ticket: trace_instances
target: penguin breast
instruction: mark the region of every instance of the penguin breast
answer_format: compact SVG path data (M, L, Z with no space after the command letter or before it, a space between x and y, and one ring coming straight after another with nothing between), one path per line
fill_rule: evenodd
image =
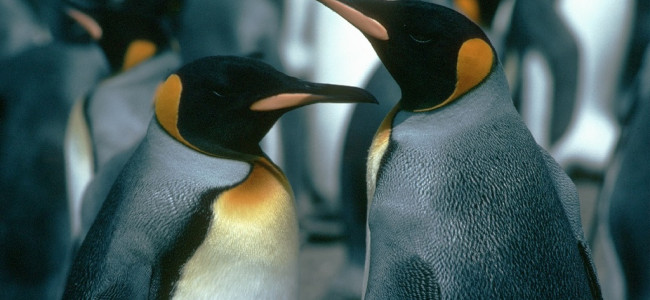
M292 192L282 172L265 159L260 159L254 163L250 173L244 181L220 194L212 204L213 216L203 242L184 266L174 292L174 299L198 299L214 297L225 299L279 299L296 298L297 283L298 232Z

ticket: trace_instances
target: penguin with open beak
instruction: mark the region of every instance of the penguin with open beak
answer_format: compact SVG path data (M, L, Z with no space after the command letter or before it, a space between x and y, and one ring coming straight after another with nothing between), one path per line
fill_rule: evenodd
M359 88L306 82L283 74L261 62L247 58L221 56L201 59L189 64L170 76L158 89L155 96L155 115L144 139L119 176L81 247L68 280L65 297L72 299L108 298L121 299L163 298L202 299L291 299L297 297L298 229L291 188L282 172L261 150L259 142L283 113L298 107L319 102L376 102L373 96Z
M363 32L401 89L401 99L380 125L369 152L367 179L369 200L365 295L366 299L384 299L569 298L573 299L600 298L600 289L581 226L577 193L574 185L548 153L537 145L512 104L505 76L491 43L478 26L456 11L434 4L417 1L356 1L350 4L334 0L319 0Z

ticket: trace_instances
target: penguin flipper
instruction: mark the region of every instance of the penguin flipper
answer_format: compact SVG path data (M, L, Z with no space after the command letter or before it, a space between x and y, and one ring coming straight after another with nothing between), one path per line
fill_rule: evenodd
M591 251L584 237L581 224L579 198L576 189L571 180L548 152L540 147L540 151L546 163L547 169L551 177L560 200L577 242L578 249L584 266L592 295L594 299L602 299L602 296L596 272L591 255Z
M98 292L93 298L97 297L97 299L149 299L152 294L155 298L155 291L151 291L150 284L152 281L152 270L151 266L143 264L137 264L135 265L131 265L126 273L119 277L119 281L110 283L110 285Z
M374 280L370 282L366 290L365 299L398 299L429 300L442 299L441 294L441 290L435 270L430 263L417 256L411 256L392 265L387 271L380 274L375 274Z
M395 290L399 299L429 299L433 300L438 299L442 299L439 285L437 277L431 265L418 257L413 257L401 265L395 271L396 281L394 282L400 283Z
M79 276L79 270L69 278L63 299L148 299L150 295L156 295L156 290L151 290L150 283L153 282L152 275L152 267L148 264L141 262L124 263L116 269L115 265L109 265L105 264L103 268L95 270L95 274L86 274Z
M545 162L549 177L551 178L558 196L564 209L567 218L570 224L573 233L577 240L581 242L585 241L584 235L581 224L580 205L578 194L575 186L572 181L559 165L547 151L540 147L538 148Z

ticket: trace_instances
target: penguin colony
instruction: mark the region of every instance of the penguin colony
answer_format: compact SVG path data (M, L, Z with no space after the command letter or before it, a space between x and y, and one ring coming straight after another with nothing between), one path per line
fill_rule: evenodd
M335 0L318 0L357 27L366 36L401 90L401 98L379 127L368 153L366 181L368 194L367 248L364 290L366 299L511 298L560 298L583 299L602 298L588 244L583 237L576 188L552 157L537 145L514 108L503 72L492 44L478 26L452 9L419 1L358 1L348 4ZM130 299L153 298L200 299L292 299L297 297L298 229L292 190L284 174L258 146L262 138L285 112L317 102L377 102L370 93L355 87L307 82L284 74L255 59L230 56L216 56L200 59L177 70L161 84L154 95L154 112L145 135L120 172L76 256L65 289L65 299ZM139 44L135 59L128 53L110 65L126 69L150 57L149 45Z

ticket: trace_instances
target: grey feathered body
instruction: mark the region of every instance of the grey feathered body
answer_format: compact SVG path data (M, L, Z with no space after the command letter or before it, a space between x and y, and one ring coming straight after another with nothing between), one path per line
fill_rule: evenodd
M366 299L533 299L586 299L599 292L588 249L584 241L580 220L577 192L572 182L550 156L536 144L511 102L506 81L500 68L496 66L491 75L479 86L449 105L429 112L398 112L393 121L390 141L377 174L376 188L370 204L368 224L370 233L369 270Z
M104 299L157 299L169 297L175 281L179 278L182 266L204 239L212 214L212 204L216 197L226 189L244 180L252 167L246 162L213 157L194 151L174 140L162 130L154 119L143 142L133 155L118 178L79 251L68 280L65 297L71 299L88 299L98 297Z

